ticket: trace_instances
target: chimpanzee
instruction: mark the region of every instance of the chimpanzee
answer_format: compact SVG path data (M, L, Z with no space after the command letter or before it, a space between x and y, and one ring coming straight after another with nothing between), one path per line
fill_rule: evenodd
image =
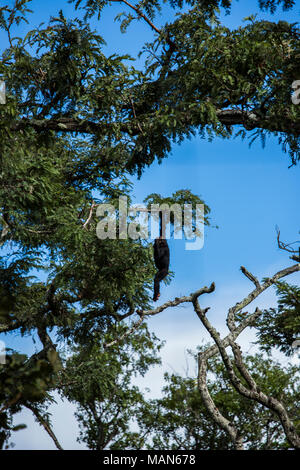
M157 301L160 295L160 282L167 276L169 268L169 260L170 256L169 252L169 248L166 240L161 236L155 239L154 246L154 258L155 264L158 270L155 276L154 281L154 292L153 301Z

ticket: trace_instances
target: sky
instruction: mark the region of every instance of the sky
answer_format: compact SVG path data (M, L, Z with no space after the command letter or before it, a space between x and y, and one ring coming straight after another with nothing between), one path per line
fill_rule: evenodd
M216 284L215 292L202 297L202 307L210 306L209 319L222 335L226 334L225 320L228 309L252 290L252 283L241 274L240 265L244 266L259 279L269 276L292 264L287 254L277 248L275 225L280 228L283 241L290 242L299 239L299 179L300 165L289 168L290 162L274 138L268 138L264 149L258 140L249 148L249 140L215 138L211 144L198 136L179 145L174 145L168 158L160 164L155 163L145 171L140 180L133 178L135 203L141 203L149 193L159 193L166 197L180 189L188 189L202 197L211 209L211 224L220 228L205 227L203 248L198 251L185 251L184 241L170 239L171 263L170 268L175 274L169 287L162 284L160 303L182 295L187 295L205 285ZM155 367L143 378L136 381L142 388L149 387L151 391L149 396L159 396L165 371L196 376L195 365L188 358L187 351L208 340L208 335L190 307L183 306L165 311L149 320L148 325L160 339L167 341L162 353L162 366ZM120 10L116 3L106 10L100 23L95 19L90 20L92 25L103 36L107 43L103 50L108 54L129 54L136 56L142 45L153 37L150 28L141 22L131 25L126 35L121 35L118 24L113 21L113 16ZM84 449L84 445L77 443L78 428L74 416L74 406L58 398L57 405L52 405L54 430L64 449ZM55 449L52 441L33 419L29 412L24 411L15 417L15 424L26 423L27 429L15 433L11 441L15 443L14 449ZM20 28L19 36L51 16L55 16L61 7L67 17L74 17L73 5L61 0L41 1L33 0L30 7L35 11L30 17L30 25ZM232 14L221 18L228 27L239 27L243 18L255 12L256 1L245 0L233 4ZM30 338L20 339L14 335L4 337L7 345L28 353L40 349L39 340L34 347ZM254 311L256 307L265 308L276 305L276 296L272 287L255 301L249 311ZM280 9L275 16L259 13L259 17L275 21L282 19L293 22L299 21L299 6L291 12L283 13ZM254 352L254 330L247 330L238 339L245 352ZM165 8L163 17L156 20L158 26L172 17L170 10ZM288 278L290 283L299 284L300 275L294 274ZM274 352L274 357L287 364L287 359ZM142 58L135 62L135 67L142 66ZM5 37L0 33L0 44L5 44Z

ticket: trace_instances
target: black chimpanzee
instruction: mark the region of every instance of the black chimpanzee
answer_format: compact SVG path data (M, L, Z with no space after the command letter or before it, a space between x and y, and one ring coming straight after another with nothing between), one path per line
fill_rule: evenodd
M153 301L157 301L160 295L160 282L167 276L169 268L169 258L170 260L169 248L166 240L161 236L155 239L154 246L154 258L155 264L158 270L155 276L154 281L154 292Z

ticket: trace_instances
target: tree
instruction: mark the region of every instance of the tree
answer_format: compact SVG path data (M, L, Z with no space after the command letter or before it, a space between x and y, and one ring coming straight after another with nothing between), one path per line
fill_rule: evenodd
M147 435L147 448L158 450L168 449L181 450L208 450L233 449L233 444L228 434L218 426L207 410L197 388L197 384L194 378L184 378L176 374L165 374L165 385L162 398L150 401L147 405L142 407L142 411L138 417L142 435ZM289 446L279 420L272 412L261 405L242 396L231 386L228 374L220 357L212 359L209 366L210 378L208 382L208 389L218 409L222 411L228 420L237 426L244 441L245 449L257 449L283 449ZM284 368L279 364L258 354L254 356L248 356L245 361L249 370L261 389L267 389L272 396L280 398L284 395L285 403L291 414L296 418L298 414L299 379L296 366ZM198 355L193 355L196 360Z
M197 358L198 366L198 390L205 407L218 427L227 433L232 442L235 449L241 450L245 448L245 438L241 433L240 425L227 418L225 413L217 407L208 387L208 375L209 362L216 354L220 355L232 387L244 398L259 404L276 415L280 422L289 445L295 448L300 449L299 425L296 414L291 416L286 406L284 397L277 398L266 385L264 390L260 388L257 377L251 373L243 357L241 349L236 340L241 333L249 326L256 326L258 320L263 314L257 307L253 313L242 311L247 307L260 295L271 286L277 283L280 279L300 270L300 263L278 272L271 277L264 279L262 283L242 265L241 272L256 286L246 297L229 308L226 321L230 333L223 338L210 321L207 314L211 307L201 308L199 299L202 295L212 293L215 289L214 282L208 287L206 286L191 294L168 302L154 309L140 312L141 318L158 314L167 308L176 306L183 303L190 303L199 319L212 338L214 344L200 351ZM233 358L226 351L229 346L232 350Z
M81 347L91 344L100 330L104 339L113 324L137 314L141 322L151 307L149 293L152 283L154 268L149 244L140 240L124 239L99 239L96 235L96 207L105 201L117 208L119 196L127 196L130 203L131 175L141 176L144 170L156 160L160 161L168 155L172 144L192 135L232 137L235 131L253 137L275 135L289 153L293 165L299 160L299 108L291 100L292 84L299 76L299 32L295 24L266 22L250 17L246 26L232 31L222 25L218 18L218 7L230 9L230 1L171 1L170 5L179 16L159 29L155 24L155 16L161 7L157 2L145 1L132 5L126 2L127 13L120 22L123 31L137 15L154 32L153 42L144 46L145 66L142 71L127 65L128 56L105 56L102 50L104 39L90 28L89 20L95 13L101 18L102 9L110 5L109 1L75 1L76 10L83 8L83 17L70 21L62 13L24 35L18 36L18 24L28 21L30 0L15 0L14 6L0 6L0 29L7 35L8 47L1 53L0 74L6 85L6 104L0 107L0 222L3 259L0 266L0 333L37 334L43 346L40 352L31 357L11 356L4 367L0 365L2 413L6 437L11 415L24 406L30 407L36 414L49 398L49 392L54 390L63 364L59 342L74 343ZM291 9L294 1L260 1L261 8L274 10L278 4ZM203 199L188 192L178 192L172 196L181 203ZM34 377L32 389L25 386L28 375ZM209 207L205 205L205 223L209 223ZM16 387L8 387L16 379Z

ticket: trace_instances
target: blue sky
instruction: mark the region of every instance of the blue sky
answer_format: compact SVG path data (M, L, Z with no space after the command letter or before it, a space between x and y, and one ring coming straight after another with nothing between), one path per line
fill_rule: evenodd
M174 146L168 158L159 165L155 163L145 171L140 180L134 179L135 202L140 204L149 193L157 192L166 197L179 189L189 189L202 197L211 209L212 225L218 225L219 229L205 227L205 241L203 249L197 252L184 250L184 241L171 240L171 269L176 272L170 286L162 285L161 303L175 296L186 295L202 286L215 282L217 291L203 299L203 304L211 306L210 319L219 330L225 333L226 310L250 292L252 286L239 270L241 264L259 278L271 275L292 263L287 254L277 248L275 225L280 227L283 240L289 242L300 239L299 202L299 166L288 168L290 162L274 138L268 138L264 149L258 140L249 148L249 141L238 138L233 140L216 139L211 143L197 137ZM156 393L160 390L163 370L176 370L182 373L185 363L185 349L196 347L206 335L191 309L187 308L166 311L150 320L149 324L160 338L168 340L163 356L163 367L152 372L141 383L145 386L151 385ZM113 4L110 10L106 10L100 23L94 17L91 23L108 43L104 50L109 54L115 53L136 55L145 41L150 41L153 36L149 27L142 22L131 24L126 35L121 35L118 24L113 22L113 16L120 8L118 4ZM19 36L57 12L62 8L66 16L74 18L73 6L60 0L42 1L33 0L31 6L35 13L30 16L30 25L20 28ZM40 437L37 426L25 415L32 430L19 431L13 438L19 448L52 448L51 441ZM232 15L224 17L224 23L230 27L238 27L241 23L241 19L255 12L256 1L233 2ZM62 414L66 413L68 424L73 410L64 404L56 413L66 448L76 448L75 431L65 437ZM260 13L259 17L271 20L285 19L292 22L299 21L299 6L291 12L285 14L280 10L273 16ZM12 336L4 339L10 347L18 347L29 352L33 345L30 338L20 341ZM275 297L272 289L259 299L253 307L274 305ZM241 340L245 350L249 350L254 335L248 334ZM289 278L290 282L299 284L300 276L295 274ZM5 38L0 33L0 42L4 45ZM170 11L166 8L165 15L170 19ZM134 65L141 65L143 61L139 60ZM156 25L160 25L162 20L158 18Z

